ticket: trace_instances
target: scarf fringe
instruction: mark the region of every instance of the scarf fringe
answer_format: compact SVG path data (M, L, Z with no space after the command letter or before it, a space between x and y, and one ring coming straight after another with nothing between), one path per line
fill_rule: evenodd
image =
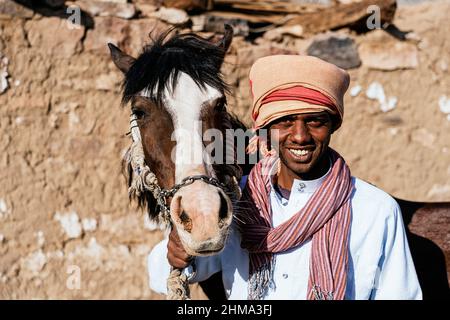
M275 255L273 255L269 263L265 264L256 270L250 277L248 287L248 300L263 300L265 295L267 294L269 288L275 289L275 283L273 279L274 277Z

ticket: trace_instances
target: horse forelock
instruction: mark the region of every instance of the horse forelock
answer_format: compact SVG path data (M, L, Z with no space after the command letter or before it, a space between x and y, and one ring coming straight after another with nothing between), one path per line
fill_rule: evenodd
M123 93L122 102L127 103L134 95L138 94L143 90L152 93L151 99L161 105L163 102L164 93L168 87L175 89L178 82L178 78L182 72L187 74L196 84L204 89L208 85L221 92L227 92L228 88L224 81L220 72L220 68L224 58L225 53L223 48L215 44L194 34L181 34L169 37L169 31L161 35L150 44L144 47L143 51L135 61L126 74L123 84Z

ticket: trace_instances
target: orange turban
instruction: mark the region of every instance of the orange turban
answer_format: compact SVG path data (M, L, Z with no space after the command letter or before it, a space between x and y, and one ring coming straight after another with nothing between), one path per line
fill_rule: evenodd
M252 115L255 129L261 128L270 122L290 114L315 112L325 110L337 116L336 129L341 125L344 111L343 100L344 95L349 85L349 76L346 71L332 64L311 56L289 55L275 55L261 58L256 61L251 68L249 76L253 95L253 104Z

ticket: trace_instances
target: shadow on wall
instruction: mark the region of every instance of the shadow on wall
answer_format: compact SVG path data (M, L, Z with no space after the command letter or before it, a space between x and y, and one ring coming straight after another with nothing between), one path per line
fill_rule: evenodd
M62 19L69 19L72 17L77 19L72 21L82 25L86 28L90 29L94 28L94 19L86 12L78 8L76 12L72 7L66 6L64 0L45 1L19 0L13 0L14 2L30 9L37 13L42 15L46 17L58 17ZM79 18L74 16L79 13Z
M432 300L441 299L450 300L450 291L446 267L446 260L445 255L441 248L435 243L429 239L410 232L410 224L414 215L420 213L430 215L439 210L444 210L450 212L450 203L432 203L414 202L396 199L401 208L406 230L408 240L412 256L423 294L423 300Z

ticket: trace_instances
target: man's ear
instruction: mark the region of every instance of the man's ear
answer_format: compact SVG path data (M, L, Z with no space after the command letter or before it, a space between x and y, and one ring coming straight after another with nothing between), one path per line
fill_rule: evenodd
M131 66L131 65L137 60L131 56L128 55L123 52L117 47L111 43L107 43L110 50L111 57L114 63L124 74L127 73Z

